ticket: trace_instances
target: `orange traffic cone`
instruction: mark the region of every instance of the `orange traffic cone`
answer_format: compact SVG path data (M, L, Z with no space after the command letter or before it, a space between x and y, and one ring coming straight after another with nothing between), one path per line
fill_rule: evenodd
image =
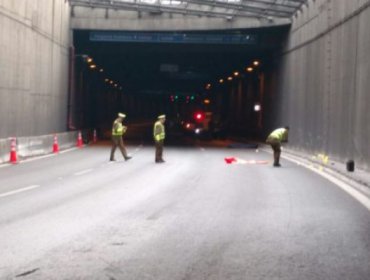
M93 143L96 143L97 141L97 134L96 129L94 129L93 136Z
M17 163L17 159L16 144L16 138L14 137L15 138L11 138L11 144L10 159L10 163L14 163L13 164Z
M53 149L53 153L58 153L59 151L59 147L56 133L54 136Z
M79 147L79 148L83 146L82 140L82 136L81 131L78 132L77 147Z

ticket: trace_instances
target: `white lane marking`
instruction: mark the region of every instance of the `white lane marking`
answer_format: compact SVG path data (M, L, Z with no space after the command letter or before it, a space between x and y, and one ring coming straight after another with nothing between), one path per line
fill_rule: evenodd
M363 205L370 211L370 199L366 196L360 192L353 188L347 184L343 182L332 176L322 172L323 171L316 171L316 172L321 174L326 178L336 184L343 190L349 194L353 197Z
M33 189L40 187L40 185L33 185L20 189L13 191L8 192L1 194L0 193L0 197L4 197L19 193L27 191Z
M294 159L288 156L284 156L284 158L303 166L309 169L325 178L339 187L350 195L364 206L370 211L370 199L365 195L348 184L323 171L322 169L316 169L312 164L308 165L309 164L303 164L297 160Z
M70 148L60 151L59 154L62 154L77 150L81 149L80 148L74 147L72 148Z
M58 155L56 154L52 153L54 154L50 154L37 156L33 158L23 159L25 160L19 161L19 164L35 161L41 159L52 157Z
M70 152L76 150L80 149L79 148L73 147L74 148L69 148L65 150L61 151L58 153L53 153L44 155L34 156L36 157L28 158L23 160L19 160L17 163L17 164L21 164L30 162L46 158L53 157L59 154L62 154ZM13 166L15 164L4 163L0 163L0 168Z
M62 154L70 152L76 150L80 149L79 148L73 147L74 148L69 148L65 150L59 151L59 153L54 153L43 155L37 156L20 161L19 163L23 163L35 161L37 160L51 157L56 156L59 154Z
M79 176L90 172L94 169L87 169L85 170L84 170L74 173L75 176Z
M8 167L13 165L14 164L6 163L0 163L0 168Z

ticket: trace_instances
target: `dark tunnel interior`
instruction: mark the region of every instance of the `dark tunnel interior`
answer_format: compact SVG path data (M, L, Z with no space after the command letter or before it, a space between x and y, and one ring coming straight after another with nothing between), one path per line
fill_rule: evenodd
M72 82L74 89L72 98L74 119L70 125L89 128L96 127L101 131L108 130L117 112L125 112L128 116L127 121L132 122L152 121L160 114L166 114L170 123L185 125L193 121L197 127L202 121L198 120L195 114L201 112L204 121L221 124L233 133L245 136L254 136L261 125L261 113L254 113L256 104L263 102L261 95L269 81L264 76L268 71L276 55L280 52L288 27L276 27L272 28L224 31L190 32L130 32L74 30L74 46L72 59L73 71Z

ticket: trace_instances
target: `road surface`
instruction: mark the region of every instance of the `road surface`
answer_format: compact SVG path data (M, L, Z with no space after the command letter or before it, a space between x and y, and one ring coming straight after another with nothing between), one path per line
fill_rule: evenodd
M277 279L292 280L333 279L370 280L370 212L349 195L327 180L295 163L283 160L283 168L272 168L271 154L251 149L218 147L195 145L165 147L164 156L166 164L154 164L154 148L150 145L131 144L128 148L133 160L124 161L117 149L117 162L109 162L110 146L107 142L49 157L0 168L0 279L58 279L207 280L246 280ZM243 164L225 164L224 157L235 157L244 160ZM262 161L255 164L252 160Z

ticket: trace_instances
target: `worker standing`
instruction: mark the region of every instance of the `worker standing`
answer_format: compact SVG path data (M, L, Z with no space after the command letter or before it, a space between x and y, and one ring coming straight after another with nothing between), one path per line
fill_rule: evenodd
M112 128L112 147L110 157L110 161L115 161L114 156L115 151L117 147L117 145L120 149L123 156L125 160L127 160L131 159L131 157L127 155L127 152L124 145L123 138L124 133L127 131L127 127L123 125L123 120L126 116L126 115L122 113L118 113L118 116L113 123Z
M155 143L155 162L158 163L164 163L163 156L163 148L165 136L165 129L164 124L166 119L166 115L160 115L154 125L153 132L154 139Z
M276 167L281 167L280 163L281 145L282 142L286 142L288 141L288 137L289 127L287 126L283 128L281 128L275 129L268 137L266 141L266 143L270 144L272 148L273 152L274 161L273 166Z

